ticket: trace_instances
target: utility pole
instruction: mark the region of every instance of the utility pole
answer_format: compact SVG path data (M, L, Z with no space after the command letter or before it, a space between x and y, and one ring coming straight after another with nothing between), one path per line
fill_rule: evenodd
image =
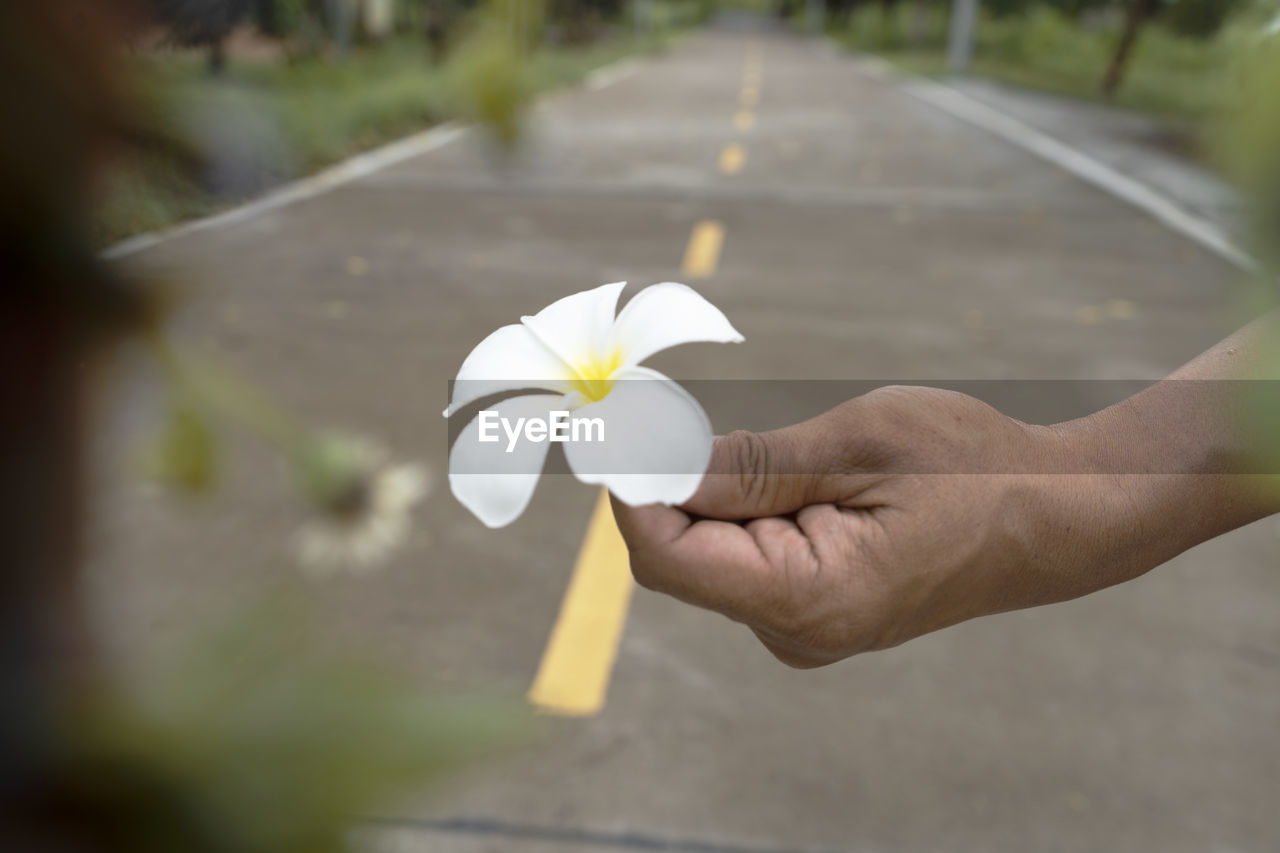
M346 59L350 46L352 31L352 12L348 0L326 0L326 12L329 19L330 33L333 40L337 55L340 60Z
M653 33L653 0L633 0L633 25L636 38L642 40L650 37Z
M806 19L807 29L814 34L822 34L825 30L825 21L826 5L825 0L808 0L806 8Z
M977 11L977 0L952 0L948 50L948 71L953 74L964 74L968 68L973 54L974 27Z

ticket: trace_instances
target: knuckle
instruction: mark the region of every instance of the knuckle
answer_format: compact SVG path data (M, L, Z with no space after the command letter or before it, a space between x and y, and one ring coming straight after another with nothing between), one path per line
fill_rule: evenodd
M892 408L901 405L915 397L919 389L913 386L901 385L885 385L876 388L862 395L860 399L881 407Z
M770 479L767 475L770 462L770 453L767 440L760 434L744 430L735 430L726 436L731 452L733 468L737 473L739 490L745 499L750 502L763 501L768 495Z
M917 389L910 386L890 385L877 388L856 399L859 414L874 425L889 430L898 430L915 422L915 411L918 398Z

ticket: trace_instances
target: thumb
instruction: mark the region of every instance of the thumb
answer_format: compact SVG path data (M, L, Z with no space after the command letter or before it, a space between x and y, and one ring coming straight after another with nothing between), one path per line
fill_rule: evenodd
M694 496L682 508L691 513L716 519L740 519L787 514L798 510L811 503L829 502L837 499L826 494L832 487L824 473L832 469L828 460L823 460L822 448L830 443L821 439L812 421L782 429L759 433L740 430L716 438L707 472Z

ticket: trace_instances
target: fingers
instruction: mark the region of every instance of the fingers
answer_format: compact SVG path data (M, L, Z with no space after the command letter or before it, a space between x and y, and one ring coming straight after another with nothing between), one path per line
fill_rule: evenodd
M775 517L753 520L745 525L718 520L693 520L681 510L662 506L631 507L615 502L615 516L629 548L632 572L642 586L723 614L748 626L777 658L792 667L807 668L829 664L866 648L865 639L850 630L861 621L855 614L860 597L850 597L852 567L827 561L849 557L848 549L835 542L844 538L849 513L829 504L808 506L793 520Z
M614 500L615 518L630 551L632 571L638 583L691 604L719 612L733 619L750 624L770 618L777 609L786 605L776 566L746 528L730 522L707 520L694 522L681 510L660 506L629 507ZM798 555L810 554L801 536L794 546Z
M881 389L848 401L805 422L781 429L758 433L737 431L716 438L708 469L696 493L683 508L699 516L722 519L746 519L795 513L807 505L826 503L848 506L868 505L863 494L886 477L903 445L902 389Z
M807 423L783 429L760 433L737 431L716 438L708 470L697 492L684 506L691 512L712 518L739 519L778 515L793 512L815 499L820 479L811 462L815 457L814 430Z
M633 507L620 501L610 493L611 505L615 521L626 542L633 552L639 547L650 549L664 546L673 541L691 525L692 521L688 514L676 508L660 505Z
M813 669L833 663L838 657L819 654L804 646L796 644L758 627L750 628L762 645L778 660L788 666L797 669Z
M708 469L696 494L683 506L689 512L710 518L742 519L791 514L810 504L848 502L878 480L883 444L882 432L868 415L867 396L850 401L805 422L784 428L760 433L737 431L716 438Z

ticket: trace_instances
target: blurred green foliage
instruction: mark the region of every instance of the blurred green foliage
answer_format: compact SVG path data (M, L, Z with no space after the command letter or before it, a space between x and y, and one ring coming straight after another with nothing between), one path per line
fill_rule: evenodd
M1100 99L1098 85L1119 34L1120 19L1089 26L1047 5L1039 5L1022 14L1004 16L984 15L977 26L974 59L969 73L1013 84L1086 99ZM1232 62L1243 44L1256 37L1257 27L1251 23L1225 27L1213 40L1181 36L1158 21L1147 24L1136 46L1124 80L1111 103L1156 114L1201 119L1212 117L1222 106ZM850 48L878 52L910 71L931 75L945 73L946 9L932 4L923 10L901 3L884 13L881 7L865 6L853 15L849 27L834 34ZM924 26L912 15L926 15Z
M92 849L153 853L339 853L347 850L352 823L377 814L399 798L476 759L509 749L532 734L532 718L519 702L481 697L441 697L414 686L402 676L346 653L322 650L316 634L297 618L299 593L280 598L235 618L214 633L192 638L180 652L140 666L117 692L101 695L68 720L60 799L65 832L92 838Z
M513 145L518 135L520 117L533 92L525 67L529 56L537 48L545 24L543 3L539 0L489 0L486 13L476 21L470 34L458 49L451 64L455 110L461 115L489 126L501 143L507 146Z
M258 28L266 35L277 37L289 36L302 31L306 26L310 17L310 3L306 0L253 0L253 18Z
M1219 31L1233 12L1242 5L1241 0L1173 0L1162 9L1160 17L1161 22L1168 26L1172 31L1181 35L1204 38L1211 37Z
M660 48L676 30L697 23L707 12L704 0L656 0L654 28L646 39L633 39L629 22L618 21L614 36L575 46L544 46L542 17L526 11L537 4L504 0L510 8L495 3L496 15L458 25L452 57L443 65L438 64L423 33L406 31L386 41L361 45L340 63L322 52L286 53L282 59L248 61L231 55L222 74L211 76L201 55L141 54L133 58L134 76L156 123L165 123L170 135L189 138L202 151L207 168L199 171L159 150L136 153L106 175L95 220L95 240L101 245L214 211L292 177L305 174L357 152L454 116L485 122L507 143L518 133L521 110L537 92L579 80L591 70L633 52ZM515 40L522 40L528 50L515 51ZM276 9L291 7L282 0Z
M151 476L186 493L195 494L207 492L214 485L218 468L218 445L208 419L187 400L177 400L172 406L167 420L159 436L152 445L147 467Z
M1280 34L1258 38L1244 51L1230 78L1229 95L1223 121L1214 136L1215 148L1223 168L1250 203L1253 229L1251 249L1270 272L1266 285L1269 292L1274 290L1274 275L1280 267L1280 92L1275 84L1280 78Z

